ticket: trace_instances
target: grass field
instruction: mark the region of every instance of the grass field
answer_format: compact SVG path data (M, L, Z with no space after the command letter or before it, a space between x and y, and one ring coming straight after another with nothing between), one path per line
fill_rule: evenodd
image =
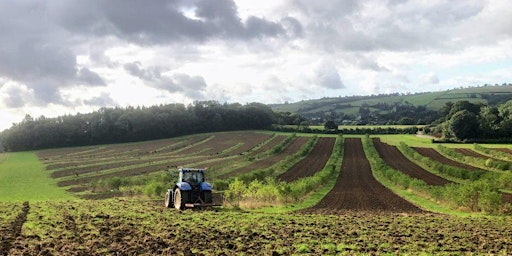
M0 201L34 201L57 200L67 200L76 198L55 185L55 180L50 178L44 170L44 166L33 152L21 152L19 153L6 153L0 154Z

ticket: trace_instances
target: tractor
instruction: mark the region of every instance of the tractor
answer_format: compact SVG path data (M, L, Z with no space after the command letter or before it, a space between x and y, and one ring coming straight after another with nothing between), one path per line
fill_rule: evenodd
M169 208L173 207L180 210L187 208L217 206L213 204L212 187L209 183L205 182L204 175L205 177L205 169L183 168L179 168L179 179L172 189L168 189L165 196L165 207Z

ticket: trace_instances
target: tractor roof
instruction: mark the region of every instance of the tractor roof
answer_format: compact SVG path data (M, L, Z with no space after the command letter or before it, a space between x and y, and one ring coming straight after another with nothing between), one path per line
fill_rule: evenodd
M186 172L204 172L205 170L206 169L196 168L179 168L179 171Z

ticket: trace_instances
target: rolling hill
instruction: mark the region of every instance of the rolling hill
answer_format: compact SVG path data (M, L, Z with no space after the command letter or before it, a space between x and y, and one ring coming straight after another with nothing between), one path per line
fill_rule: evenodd
M321 122L327 119L337 119L340 124L343 120L352 121L360 119L366 112L368 116L388 115L399 111L400 109L407 108L407 111L417 112L422 111L428 111L432 113L438 112L446 103L466 100L474 103L478 102L494 106L503 103L512 98L512 84L505 84L501 85L486 85L479 87L458 88L450 90L434 92L428 92L412 94L401 94L397 93L366 96L353 96L326 98L282 104L273 104L269 106L276 112L287 112L299 114L313 121ZM384 120L374 121L381 124ZM391 120L394 118L383 118ZM362 114L362 109L366 110ZM402 117L407 115L400 114Z

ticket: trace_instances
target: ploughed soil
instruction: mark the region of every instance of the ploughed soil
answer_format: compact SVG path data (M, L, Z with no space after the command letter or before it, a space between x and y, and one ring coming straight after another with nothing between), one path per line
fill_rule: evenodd
M509 218L465 218L427 213L409 214L362 212L348 212L336 215L296 214L292 213L278 214L242 212L206 211L180 211L164 208L160 201L134 200L98 200L80 204L75 201L51 202L35 202L30 204L30 211L24 213L27 221L6 248L2 246L0 255L300 255L397 255L401 254L416 255L454 255L508 255L512 250L512 223ZM0 202L0 206L10 206ZM1 239L5 233L0 233Z
M12 222L6 230L0 230L0 255L9 255L9 252L14 245L16 240L22 233L22 225L26 222L28 213L30 209L29 203L24 201L22 208L20 212Z
M414 147L414 148L417 152L425 157L426 157L430 158L440 163L447 165L465 169L469 170L480 171L485 171L485 170L469 165L452 160L444 156L434 149L430 148L426 148Z
M391 146L382 142L381 142L379 138L373 138L373 143L379 154L382 159L390 166L395 169L404 173L405 174L417 179L420 179L424 181L429 185L437 185L441 186L452 182L433 174L429 172L412 162L401 153L395 146Z
M364 152L362 143L360 138L346 138L344 144L344 153L340 173L333 189L316 205L303 211L306 213L315 213L334 214L353 211L394 212L420 213L422 210L404 199L398 196L378 182L373 176L371 168Z
M333 150L334 145L336 138L321 137L316 144L308 156L296 164L286 172L278 176L278 179L288 182L290 182L306 177L311 176L318 172L322 170L329 159Z

